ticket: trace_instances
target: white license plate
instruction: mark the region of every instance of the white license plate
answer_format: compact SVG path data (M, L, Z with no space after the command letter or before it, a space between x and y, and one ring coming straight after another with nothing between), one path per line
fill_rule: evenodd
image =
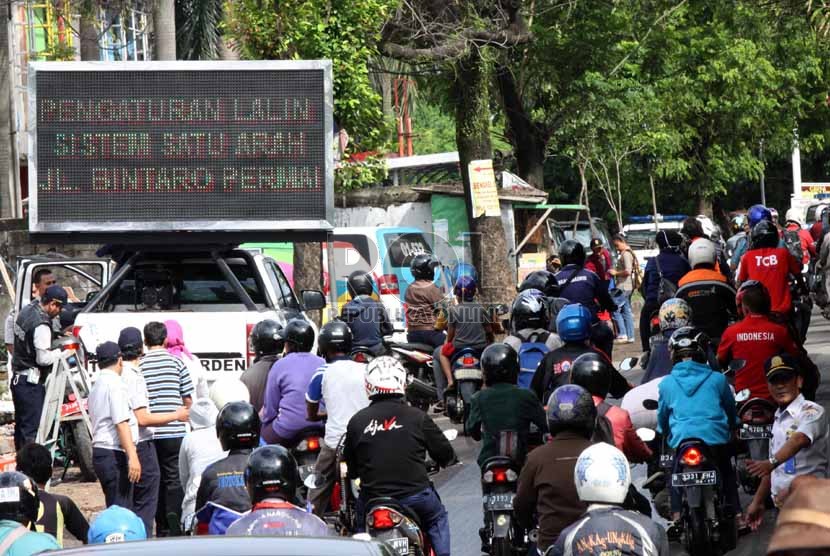
M772 425L743 425L739 431L739 439L767 439L772 438Z
M484 496L484 505L486 510L498 511L505 510L512 510L514 505L512 505L514 494L512 493L503 493L499 494L492 494Z
M462 368L454 371L455 380L482 380L482 371L478 369L470 368Z
M702 486L715 485L717 481L717 476L715 471L698 471L694 472L676 473L672 474L672 486L676 487L697 486Z
M402 555L409 555L409 542L408 538L396 538L394 539L390 539L385 541L388 545L394 549L397 554Z

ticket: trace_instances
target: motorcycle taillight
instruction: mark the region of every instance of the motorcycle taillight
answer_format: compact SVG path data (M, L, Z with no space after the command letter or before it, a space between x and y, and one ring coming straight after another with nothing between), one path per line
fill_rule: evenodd
M368 359L365 353L359 352L355 353L352 357L353 361L360 363L367 363Z
M699 466L705 459L703 455L700 450L695 447L689 447L683 454L681 460L683 464L694 467Z
M375 529L389 529L400 523L402 519L398 513L386 508L378 509L371 512L367 519L367 524Z
M466 366L471 366L475 364L475 358L471 357L464 357L462 360L462 364Z
M320 439L317 437L312 437L305 439L298 444L296 449L300 452L314 452L319 451L320 447Z
M514 470L507 468L499 468L495 467L488 470L483 474L483 482L490 484L491 483L499 484L504 483L514 482L518 479L518 475Z

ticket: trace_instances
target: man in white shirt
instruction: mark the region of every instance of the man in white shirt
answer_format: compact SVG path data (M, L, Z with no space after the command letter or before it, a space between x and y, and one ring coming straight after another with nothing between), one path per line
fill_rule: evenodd
M747 467L750 472L763 478L747 512L750 525L756 529L763 516L765 499L771 491L776 506L781 507L789 493L789 488L795 476L810 475L825 478L830 468L827 451L830 446L830 429L824 408L820 405L806 400L800 391L803 381L796 361L790 355L785 354L770 358L765 365L766 374L770 393L779 407L776 413L769 450L770 454L769 460L748 462Z
M136 450L135 441L138 437L138 424L130 405L128 388L121 376L123 367L120 349L115 342L105 342L96 349L97 360L100 371L88 397L89 413L92 423L93 465L105 496L106 506L116 505L129 509L133 508L133 485L141 478L141 467Z
M343 321L333 321L328 323L321 329L318 340L320 352L326 359L326 363L313 376L306 393L306 400L309 420L318 421L327 416L324 441L314 469L315 481L315 488L309 492L309 500L312 505L314 514L322 518L328 507L328 501L337 479L336 450L341 438L345 434L348 423L354 414L369 405L364 379L365 365L351 360L348 356L352 346L352 331ZM325 404L326 414L320 414L320 403Z

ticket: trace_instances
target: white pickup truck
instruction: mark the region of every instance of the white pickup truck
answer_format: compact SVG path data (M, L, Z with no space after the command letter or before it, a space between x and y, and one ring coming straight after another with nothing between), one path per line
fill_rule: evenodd
M122 328L132 326L142 329L150 321L177 320L182 327L186 344L192 353L198 356L210 383L226 374L237 376L253 361L254 355L248 338L256 322L269 318L284 323L295 317L305 318L304 311L325 308L325 298L321 292L313 290L304 291L297 297L277 264L268 257L227 246L205 247L152 246L113 250L111 259L62 259L34 257L23 261L18 268L18 301L25 304L30 298L32 276L40 268L51 268L59 284L71 287L79 303L71 304L80 310L75 319L73 333L81 339L86 353L92 353L100 342L117 339Z

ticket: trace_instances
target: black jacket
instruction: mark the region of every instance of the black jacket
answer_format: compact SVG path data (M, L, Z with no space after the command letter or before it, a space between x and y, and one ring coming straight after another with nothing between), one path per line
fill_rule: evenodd
M347 426L344 454L350 476L361 480L361 498L369 499L379 497L401 498L420 492L431 485L425 461L427 453L441 466L447 466L456 459L453 447L428 415L419 409L408 406L400 396L379 398L354 415Z
M711 280L697 280L685 284L677 290L675 297L685 300L692 309L692 322L694 326L704 331L711 339L719 340L726 328L733 322L737 321L736 298L736 291L727 283Z
M209 501L238 512L245 512L251 509L251 504L244 478L244 472L251 449L242 450L231 450L228 456L209 465L202 474L201 482L198 490L195 507L197 511L204 507Z
M42 367L37 364L37 353L34 344L35 330L40 326L48 326L51 332L52 321L42 308L38 300L35 300L22 309L15 322L15 329L14 356L12 360L13 370L18 373L33 368L38 368L41 372L40 384L42 384L51 370L51 366Z
M558 387L570 383L570 368L573 360L586 353L597 353L608 359L602 351L584 344L572 343L566 343L565 345L546 354L540 363L532 379L530 388L535 393L543 405L547 404L550 394ZM609 361L613 370L611 374L611 386L608 394L614 398L622 398L631 388L627 380L613 367L613 363Z
M368 296L357 296L342 307L341 318L351 329L353 336L353 346L361 346L369 348L377 354L385 350L382 342L384 337L394 333L394 327L390 320L384 305L380 302Z

